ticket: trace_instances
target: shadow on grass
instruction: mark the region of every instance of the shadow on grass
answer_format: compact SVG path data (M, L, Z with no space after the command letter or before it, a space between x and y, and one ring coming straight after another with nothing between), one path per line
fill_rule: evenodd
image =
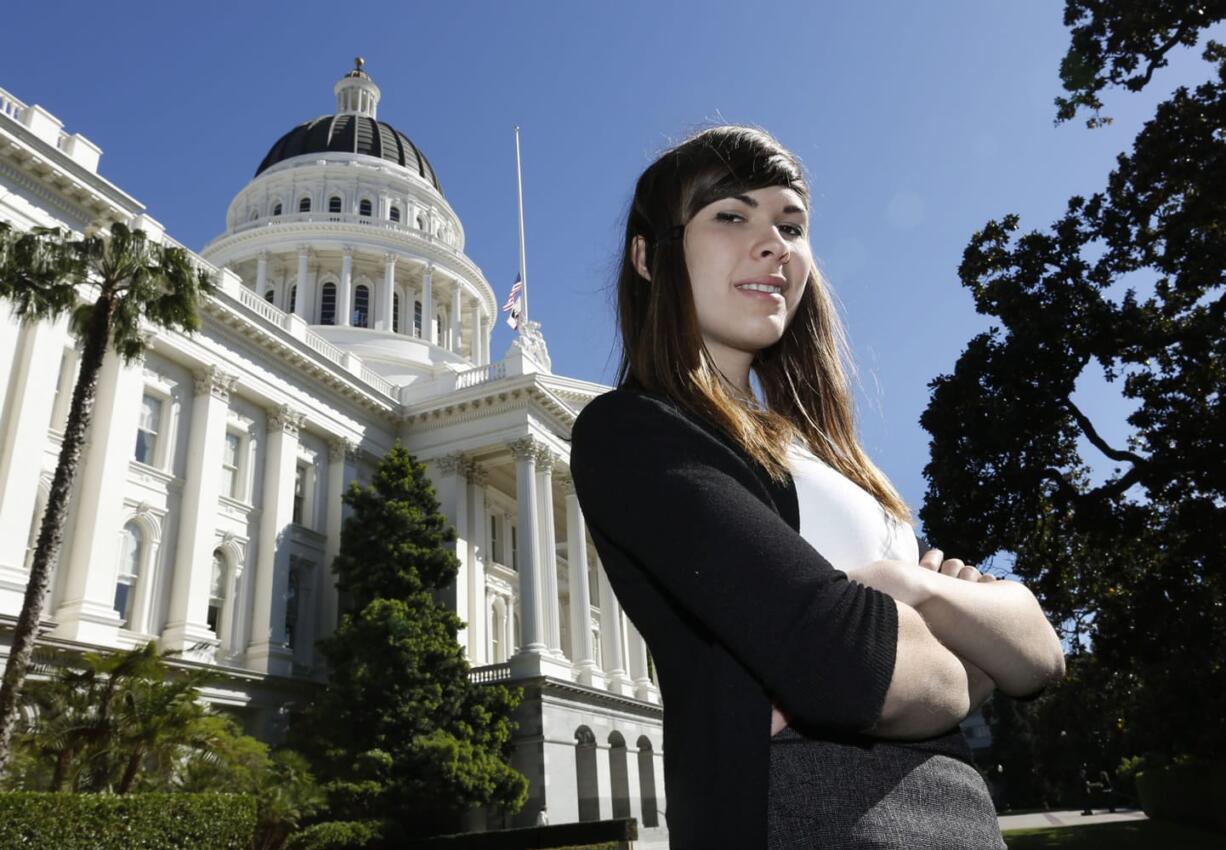
M1013 830L1003 833L1009 850L1139 850L1218 850L1226 845L1226 835L1183 825L1159 821L1140 821L1059 828Z

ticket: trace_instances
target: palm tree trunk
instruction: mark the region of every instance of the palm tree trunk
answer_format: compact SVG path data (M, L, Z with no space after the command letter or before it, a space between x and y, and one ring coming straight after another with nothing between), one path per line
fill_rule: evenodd
M18 700L33 651L51 566L59 555L70 491L78 470L84 438L92 418L98 375L107 347L115 301L114 284L104 280L102 290L95 304L82 355L80 373L75 387L60 454L42 522L21 612L17 621L0 688L0 775L2 775L10 753L11 739L17 715Z
M130 754L119 786L117 790L117 794L124 794L129 791L136 778L144 756L144 749L143 745L137 745L133 752Z
M61 791L67 772L68 767L74 755L73 750L69 748L61 751L58 755L54 771L51 782L50 792L57 792Z

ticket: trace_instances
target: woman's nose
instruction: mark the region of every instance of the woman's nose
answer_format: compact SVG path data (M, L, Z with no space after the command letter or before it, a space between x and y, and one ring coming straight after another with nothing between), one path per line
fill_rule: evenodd
M785 239L780 234L776 227L772 225L756 246L756 255L761 258L773 256L778 257L781 263L787 263L790 259L790 247Z

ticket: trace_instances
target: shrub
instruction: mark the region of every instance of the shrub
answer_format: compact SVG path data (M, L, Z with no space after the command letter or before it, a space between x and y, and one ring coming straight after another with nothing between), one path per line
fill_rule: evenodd
M1222 828L1219 812L1226 801L1222 799L1222 791L1226 789L1226 783L1221 776L1226 766L1203 763L1175 763L1166 767L1144 770L1136 774L1136 787L1143 810L1151 818L1178 821L1196 825Z
M257 825L257 804L254 798L240 795L218 794L161 793L114 795L35 792L0 792L0 847L20 847L24 850L178 850L189 847L195 850L248 850Z
M333 821L316 824L291 835L282 850L372 850L380 845L384 829L383 821L369 820L367 821Z

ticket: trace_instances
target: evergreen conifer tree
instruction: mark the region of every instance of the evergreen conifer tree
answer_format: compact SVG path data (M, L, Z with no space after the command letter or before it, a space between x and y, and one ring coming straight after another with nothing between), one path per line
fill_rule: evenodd
M506 763L514 725L510 718L522 695L501 685L475 685L468 680L469 665L455 636L464 623L434 597L455 579L460 562L445 546L457 537L446 521L422 465L397 444L380 463L369 488L353 483L343 500L353 511L343 524L340 552L332 564L338 587L351 602L333 635L319 643L331 669L328 684L310 704L293 730L301 748L313 754L320 773L328 778L331 815L338 818L393 818L411 836L454 830L459 814L472 805L494 804L516 812L527 797L527 780Z

